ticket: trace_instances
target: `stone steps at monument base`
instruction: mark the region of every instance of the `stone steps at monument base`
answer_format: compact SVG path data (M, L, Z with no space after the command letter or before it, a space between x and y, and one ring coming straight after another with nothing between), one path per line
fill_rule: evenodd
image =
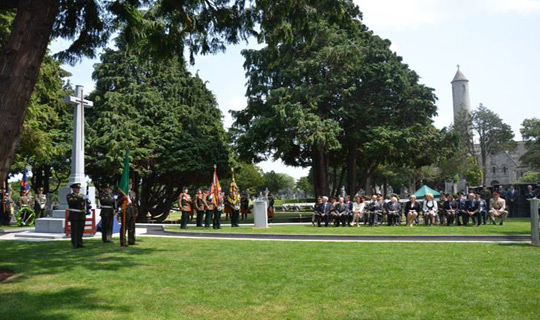
M40 218L36 220L35 225L35 232L40 233L64 233L65 231L64 227L65 219L63 218L46 217L44 218Z

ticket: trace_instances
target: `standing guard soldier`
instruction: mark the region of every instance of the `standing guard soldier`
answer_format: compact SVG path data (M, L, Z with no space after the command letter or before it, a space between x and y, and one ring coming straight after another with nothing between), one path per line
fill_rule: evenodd
M30 208L32 200L31 196L29 193L29 191L22 191L18 201L19 209L20 210L24 208Z
M120 210L120 219L122 222L120 236L120 246L125 247L129 245L135 245L136 240L135 237L135 224L137 213L136 202L136 193L132 189L132 182L129 182L129 189L127 197L129 197L125 210ZM126 245L126 230L127 232L128 243ZM124 201L122 197L118 200Z
M209 189L205 189L202 197L204 206L205 213L204 218L204 227L209 229L212 219L213 212L214 210L213 195L211 195Z
M237 187L235 186L231 186L229 195L227 197L227 204L230 208L231 212L231 227L239 227L239 218L240 200L239 196L237 192Z
M242 194L240 201L240 206L241 220L243 221L247 221L247 216L249 212L249 201L248 197L244 194Z
M181 223L181 229L187 229L187 222L189 215L191 211L191 198L188 192L189 192L188 188L184 188L183 191L180 196L178 201L179 209L180 209L182 213L181 220L180 225Z
M197 190L195 199L194 204L196 211L196 226L199 227L203 227L202 222L203 220L203 216L205 211L203 199L202 192L201 190Z
M267 211L268 223L273 223L273 218L275 214L275 201L273 196L270 192L268 195L268 206Z
M102 193L100 193L99 200L101 210L100 214L102 223L101 225L102 239L103 243L111 243L112 241L113 224L114 214L114 208L115 200L112 194L110 186L105 186Z
M0 217L0 224L2 225L9 226L11 221L11 202L9 197L9 193L5 190L2 190L1 196Z
M46 216L46 212L47 198L45 194L43 194L43 190L45 190L41 187L39 187L37 195L36 193L34 209L35 207L36 219L41 218Z
M224 203L224 196L222 192L220 195L219 193L218 199L216 199L214 207L213 224L213 229L221 229L220 223L221 215L223 211L225 206Z
M69 208L68 219L71 225L71 241L73 248L80 248L84 247L82 239L85 227L86 213L87 196L80 193L81 186L80 183L75 183L70 186L73 192L66 196Z
M20 213L20 218L24 225L26 225L27 221L32 219L31 218L31 207L33 200L29 192L30 191L24 190L26 191L22 191L18 201L19 208L18 212Z

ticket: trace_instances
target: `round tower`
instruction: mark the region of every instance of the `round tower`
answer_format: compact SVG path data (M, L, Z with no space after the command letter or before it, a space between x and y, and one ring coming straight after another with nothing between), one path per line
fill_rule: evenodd
M469 91L468 80L463 74L460 70L458 65L458 69L451 83L452 85L453 100L454 120L454 124L458 116L462 110L467 110L465 111L470 112L470 100Z

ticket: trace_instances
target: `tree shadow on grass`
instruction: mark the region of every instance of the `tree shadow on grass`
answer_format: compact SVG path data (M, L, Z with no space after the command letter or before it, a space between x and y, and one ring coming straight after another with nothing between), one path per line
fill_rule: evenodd
M83 269L89 271L101 271L105 270L114 271L126 268L132 268L139 265L135 256L151 254L163 250L145 247L139 241L139 245L123 248L116 244L104 244L99 240L84 241L85 248L73 249L68 241L31 242L0 241L0 267L13 270L17 276L14 281L23 281L37 275L68 273L75 269Z
M92 290L88 290L77 288L66 288L55 292L45 293L41 292L37 293L32 292L20 291L0 294L0 309L2 310L0 318L5 319L23 319L58 320L71 319L79 313L84 313L102 310L107 314L114 313L124 314L129 313L130 308L126 306L120 306L105 302L96 300Z

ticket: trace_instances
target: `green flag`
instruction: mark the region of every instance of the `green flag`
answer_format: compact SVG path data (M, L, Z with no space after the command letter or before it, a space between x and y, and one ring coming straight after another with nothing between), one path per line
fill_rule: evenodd
M123 193L124 196L128 196L129 192L129 149L126 149L124 165L124 167L121 179L119 185L119 189L121 193Z

